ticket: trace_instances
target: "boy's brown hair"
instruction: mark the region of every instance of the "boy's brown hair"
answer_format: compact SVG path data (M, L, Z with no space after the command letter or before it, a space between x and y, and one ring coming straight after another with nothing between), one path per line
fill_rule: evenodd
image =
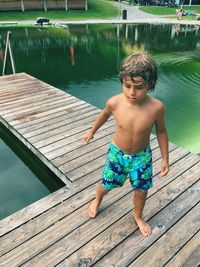
M131 55L124 59L122 63L121 68L119 73L119 77L121 82L122 83L125 77L131 77L131 78L134 83L134 77L141 76L144 80L144 81L148 83L148 91L153 91L155 87L157 80L158 76L157 75L157 66L154 60L146 53L137 53Z

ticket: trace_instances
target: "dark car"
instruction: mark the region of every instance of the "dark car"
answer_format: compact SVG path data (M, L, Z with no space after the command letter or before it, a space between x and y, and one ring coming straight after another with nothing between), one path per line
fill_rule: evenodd
M42 27L44 23L45 23L49 24L50 20L48 18L42 17L38 17L36 20L37 25L38 24L41 24Z

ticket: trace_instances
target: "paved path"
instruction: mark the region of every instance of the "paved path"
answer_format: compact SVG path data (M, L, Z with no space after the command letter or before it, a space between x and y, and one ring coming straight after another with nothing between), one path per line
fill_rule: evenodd
M159 17L164 17L162 16L156 15L147 13L140 10L139 11L139 6L131 6L127 4L120 2L113 2L113 5L117 6L119 10L119 17L117 18L122 18L122 10L127 10L127 20L140 19L149 19ZM121 17L120 15L121 13Z

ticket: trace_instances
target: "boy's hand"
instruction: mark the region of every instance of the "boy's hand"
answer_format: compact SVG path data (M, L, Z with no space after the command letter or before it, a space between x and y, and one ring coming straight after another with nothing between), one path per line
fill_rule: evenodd
M164 161L162 161L161 165L161 169L160 176L162 177L168 174L168 173L170 169L168 162Z
M93 136L94 137L92 132L91 131L90 129L84 136L84 140L87 144L92 138L93 140Z

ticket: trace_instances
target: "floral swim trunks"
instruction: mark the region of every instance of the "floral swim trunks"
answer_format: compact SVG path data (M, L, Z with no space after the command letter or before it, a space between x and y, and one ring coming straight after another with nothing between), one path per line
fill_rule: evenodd
M130 182L133 190L138 189L145 192L153 186L152 179L152 152L149 144L143 151L133 154L127 154L111 143L108 151L106 163L103 171L102 180L102 185L105 190L111 190L115 188L123 186L128 176L130 178Z

